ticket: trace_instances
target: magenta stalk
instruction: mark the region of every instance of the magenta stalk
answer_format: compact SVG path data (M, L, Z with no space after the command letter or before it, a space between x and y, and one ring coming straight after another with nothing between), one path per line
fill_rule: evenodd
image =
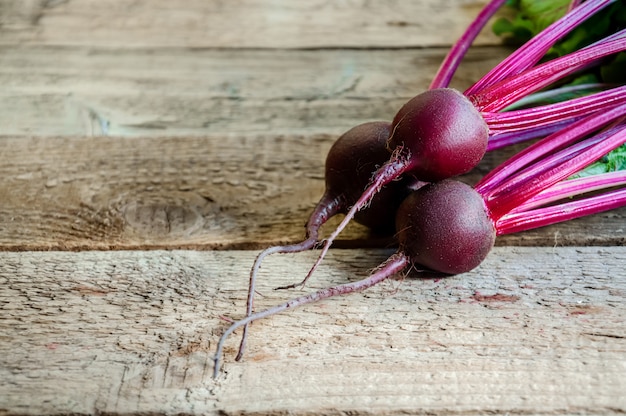
M453 46L442 63L431 83L429 89L443 88L448 87L453 76L470 46L488 21L507 0L491 0L483 9L466 30L465 32Z

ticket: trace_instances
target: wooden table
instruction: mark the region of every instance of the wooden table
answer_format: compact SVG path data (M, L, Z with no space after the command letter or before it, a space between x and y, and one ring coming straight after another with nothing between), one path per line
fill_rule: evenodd
M391 118L403 102L426 88L447 50L485 2L461 0L377 1L163 0L80 0L64 1L0 0L0 415L63 414L354 414L605 414L626 412L626 213L624 209L497 240L498 244L481 267L469 273L442 279L409 274L359 294L328 300L253 324L246 359L234 362L238 336L228 339L223 370L215 381L211 376L215 343L231 319L243 316L249 269L258 250L271 244L298 241L303 235L302 224L323 190L323 157L338 134L363 121ZM356 224L346 231L305 291L359 279L394 251ZM274 305L302 291L274 291L270 289L302 278L316 257L316 252L268 257L260 275L258 308ZM509 52L487 31L476 42L453 83L460 89L468 86ZM493 153L465 180L472 182L512 152Z

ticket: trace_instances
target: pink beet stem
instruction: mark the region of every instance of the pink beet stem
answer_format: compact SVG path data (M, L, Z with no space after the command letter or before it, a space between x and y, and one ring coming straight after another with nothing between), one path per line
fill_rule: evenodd
M509 112L524 107L533 105L539 102L547 100L553 100L564 94L579 93L588 93L580 95L588 95L586 94L596 91L605 90L611 85L602 83L586 83L588 84L567 85L554 88L532 94L522 98L504 109L502 111Z
M507 0L491 0L472 22L465 32L453 46L442 63L430 85L429 89L443 88L448 87L453 76L472 43L489 20L502 5Z
M318 240L319 230L324 223L329 219L343 210L345 203L344 199L340 197L334 197L326 191L309 217L306 227L306 232L307 238L303 241L296 244L270 247L262 251L256 258L250 273L246 317L252 314L253 308L256 280L262 262L266 256L277 253L291 253L300 252L311 249L316 245ZM244 353L248 330L248 325L245 325L242 336L238 354L236 360L239 360Z
M598 112L583 118L544 138L521 151L491 171L486 175L475 185L475 189L488 200L496 188L501 187L504 182L508 181L510 177L534 162L548 155L565 148L581 139L586 135L613 121L617 118L622 116L624 112L624 105L616 107L608 108L602 112Z
M536 195L514 209L504 217L514 214L527 211L555 202L568 198L587 193L618 186L626 185L626 171L622 171L608 172L585 177L564 180L555 184Z
M538 174L526 176L523 172L511 181L510 185L506 184L495 192L485 201L492 218L496 221L504 215L545 189L562 180L574 174L616 148L626 143L626 125L622 125L619 129L612 129L612 135L589 147L575 156L559 162L558 158L549 157L551 163L548 169L540 169ZM622 106L623 113L626 113L626 106ZM541 165L542 161L536 165ZM593 137L587 140L595 139Z
M410 263L410 259L401 253L396 253L388 258L379 268L366 278L358 281L343 284L329 288L323 289L313 293L295 298L284 303L257 313L250 315L245 318L234 323L225 331L219 340L214 358L214 379L218 376L224 344L229 335L242 326L246 326L252 322L291 309L335 296L343 295L367 289L387 279L397 273L405 269Z
M626 206L626 189L619 189L607 193L579 200L548 207L522 212L508 214L499 219L496 223L497 234L501 235L524 231L557 223Z
M498 111L510 105L521 98L541 89L566 76L574 73L594 63L607 56L626 50L626 39L620 36L614 39L602 41L569 54L544 63L512 77L506 79L474 95L468 96L481 112L493 112Z
M602 141L606 136L599 134L572 145L553 154L546 157L533 165L531 165L520 171L503 183L501 186L497 187L484 196L486 201L491 201L496 199L505 192L510 192L528 181L531 178L535 178L563 163L582 154L596 144Z
M556 42L576 27L582 22L605 7L612 3L616 0L589 0L574 8L531 39L511 54L478 81L471 87L465 91L465 95L473 95L481 93L485 89L490 87L507 78L518 74L535 65Z
M561 130L568 125L583 117L581 116L572 116L561 120L553 120L543 125L530 125L521 130L491 131L487 148L487 152L495 150L525 141L547 136ZM543 99L551 99L565 93L580 92L584 91L587 92L597 89L608 87L604 84L595 83L561 87L529 95L519 100L507 108L531 105ZM503 113L489 113L486 117L500 116L505 117L506 115L519 110L507 110ZM567 102L571 105L571 100Z
M541 138L562 130L567 126L578 120L577 118L573 118L562 121L549 124L549 125L526 129L521 131L516 131L494 134L489 137L487 148L487 152L495 150L532 139Z
M490 129L490 133L495 134L502 132L508 132L536 128L572 118L578 117L590 114L595 111L606 108L607 106L620 104L626 102L626 86L618 87L588 95L552 104L525 109L505 112L501 113L495 112L483 112L482 114Z
M531 177L535 177L564 162L581 154L594 145L604 140L614 132L610 130L592 136L586 139L571 145L552 154L547 155L535 164L528 166L518 172L513 176L504 180L502 184L483 194L486 200L496 199L494 195L499 194L507 190L514 189L520 184L527 181Z

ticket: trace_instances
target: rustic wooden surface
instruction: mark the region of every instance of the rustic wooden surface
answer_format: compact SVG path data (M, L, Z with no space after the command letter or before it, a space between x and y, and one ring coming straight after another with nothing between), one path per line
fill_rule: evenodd
M243 362L232 361L238 340L235 336L227 344L224 371L217 381L211 379L214 342L228 324L221 316L238 317L244 307L246 272L255 254L250 251L121 251L0 253L3 319L0 366L5 414L169 414L190 413L253 414L289 414L524 413L618 413L626 407L624 384L626 341L624 326L626 286L626 254L622 248L553 248L497 247L480 268L464 275L441 279L414 279L394 280L361 294L330 300L253 324L248 353ZM387 256L386 250L340 250L332 252L308 290L355 279ZM270 257L264 267L258 307L273 305L290 294L270 290L304 274L314 255Z
M468 0L388 1L298 1L238 0L221 1L109 0L0 0L0 415L69 414L457 414L512 413L525 414L626 413L626 209L500 239L485 263L470 273L443 279L414 273L353 296L326 301L254 324L245 361L234 362L235 335L227 344L224 369L218 380L211 379L211 360L216 341L229 322L243 314L248 270L258 249L274 243L299 240L307 214L323 190L323 157L337 135L356 124L373 119L389 119L403 102L427 86L448 48L485 2ZM344 234L306 291L357 279L390 254L389 242L353 225ZM302 278L316 253L270 257L262 270L258 308L273 305L294 293L272 291L273 287ZM509 52L492 34L483 33L453 82L461 89L471 83ZM463 179L471 183L514 150L489 155L478 169Z

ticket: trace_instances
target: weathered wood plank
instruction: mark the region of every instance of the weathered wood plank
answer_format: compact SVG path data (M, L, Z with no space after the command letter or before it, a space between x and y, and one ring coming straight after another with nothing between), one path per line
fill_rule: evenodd
M327 135L297 136L226 135L209 137L79 138L0 137L0 250L195 248L210 249L259 248L276 242L297 241L303 237L303 226L310 210L322 194L324 157L335 137ZM499 239L497 244L546 245L618 245L626 242L626 208L583 219ZM354 241L353 246L373 244L363 227L353 226L341 238ZM514 149L489 155L476 173L465 177L470 183Z
M0 44L78 45L128 47L165 46L215 48L268 48L379 47L447 46L453 43L486 2L474 0L369 1L363 0L336 1L314 0L291 0L287 2L272 2L265 0L235 0L221 1L187 0L182 4L164 0L109 0L105 2L97 0L48 1L32 0L1 0L0 5ZM478 39L477 44L496 44L500 41L487 31Z
M626 412L626 396L622 393L626 380L626 249L622 247L496 248L481 266L473 272L443 279L406 279L383 284L364 293L329 300L259 322L253 326L247 355L242 363L232 361L237 336L227 342L225 370L217 381L211 379L211 358L217 338L228 324L220 316L242 316L248 271L254 252L196 252L192 251L0 253L0 414L283 414L379 414L455 414L459 413L602 414ZM340 250L331 253L307 290L356 279L385 258L388 252L379 250ZM267 307L287 298L289 293L269 290L303 275L315 257L310 254L269 257L263 270L257 307Z
M317 132L338 134L361 122L379 119L391 119L402 104L415 94L426 89L446 53L446 49L402 50L198 50L165 48L126 50L80 47L12 47L0 47L0 132L4 135L112 135L116 136L189 135L231 132L266 132L274 134L293 134ZM476 48L469 55L454 80L456 86L465 89L507 55L507 48Z

